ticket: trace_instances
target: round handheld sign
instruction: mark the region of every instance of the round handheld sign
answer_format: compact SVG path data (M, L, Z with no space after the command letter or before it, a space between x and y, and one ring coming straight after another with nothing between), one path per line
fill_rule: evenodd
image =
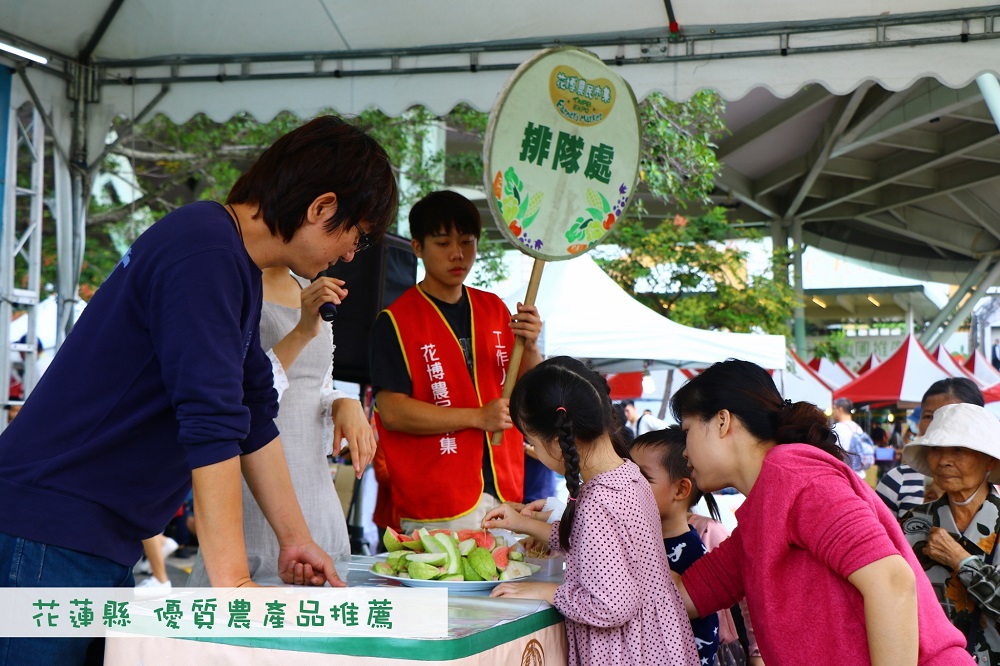
M521 251L535 257L524 305L534 305L545 261L570 259L592 249L609 234L633 198L639 172L640 126L636 100L629 84L592 53L573 47L561 47L540 52L521 65L507 81L491 112L484 147L484 173L491 212L502 234ZM518 335L509 362L502 396L509 399L523 354L524 339ZM500 446L503 433L493 433L491 444Z
M570 259L594 247L604 239L623 214L634 194L639 172L640 126L636 100L629 84L592 53L573 47L563 47L540 52L521 65L506 83L491 111L484 148L484 176L492 215L503 235L523 252L545 261Z

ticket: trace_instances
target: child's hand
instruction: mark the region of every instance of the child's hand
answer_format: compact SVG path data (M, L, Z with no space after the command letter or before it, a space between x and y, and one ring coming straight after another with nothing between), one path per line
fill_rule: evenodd
M548 523L530 518L519 513L514 506L506 503L489 511L483 519L483 529L502 528L520 534L526 534L537 540L547 542L551 535L551 527Z
M535 599L545 601L550 604L554 605L554 594L559 585L555 583L529 582L504 582L494 588L491 593L491 597L500 597L530 599Z
M483 529L501 528L506 529L516 533L526 533L525 529L530 523L531 519L522 515L516 505L506 504L502 504L488 512L484 518L483 523Z

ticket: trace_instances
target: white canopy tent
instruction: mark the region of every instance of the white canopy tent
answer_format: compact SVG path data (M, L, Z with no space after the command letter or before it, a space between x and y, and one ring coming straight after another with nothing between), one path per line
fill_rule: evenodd
M635 300L599 268L591 257L586 255L567 261L547 263L535 303L544 322L540 348L544 356L568 355L589 361L594 368L603 372L635 371L660 366L675 368L703 367L732 357L748 360L770 369L785 368L784 336L730 333L700 330L675 323ZM525 287L504 299L512 311L518 301L523 301Z
M823 377L800 358L791 349L787 349L786 367L772 375L777 387L784 397L795 402L803 401L812 403L828 413L832 411L832 396L833 388L824 381Z
M567 43L586 47L620 68L640 99L655 90L680 100L703 88L714 88L727 100L745 99L763 115L741 128L761 133L792 117L809 120L809 128L796 138L769 144L799 146L810 152L782 156L771 165L787 175L781 160L810 160L826 169L833 137L840 141L848 123L854 136L883 137L893 109L914 118L913 98L902 108L892 95L929 76L949 88L966 88L979 74L996 72L996 6L964 0L959 7L923 0L847 0L837 3L810 3L673 0L622 0L613 7L604 2L561 0L470 5L454 0L352 2L348 0L219 0L215 2L135 0L0 0L0 41L43 57L44 64L0 52L0 64L14 68L13 80L0 70L0 122L11 146L19 136L10 112L30 103L37 112L32 130L42 124L54 146L55 200L45 202L57 228L61 337L70 329L83 248L90 177L105 150L104 137L114 114L139 122L158 112L180 122L199 112L221 121L243 110L264 121L285 109L307 117L328 106L347 114L375 106L393 115L418 102L441 114L461 101L486 110L513 69L538 49ZM12 303L32 306L31 295L13 288L9 258L31 244L13 236L14 197L21 195L7 159L0 272L0 317L9 316ZM718 182L731 199L770 214L773 192L727 166ZM985 250L980 235L964 256L946 256L938 271L968 270ZM812 188L820 173L808 165L794 174L801 196L819 196ZM790 102L778 112L748 93L764 89ZM827 105L831 121L814 117L821 90L844 96ZM37 199L25 236L41 233L41 195ZM877 262L911 266L888 252L864 257ZM976 225L990 223L974 202L964 202ZM933 89L926 93L929 110L948 109ZM889 185L913 171L892 169L880 181ZM867 228L888 230L893 224L857 217ZM848 253L858 244L839 235L833 242ZM906 237L925 238L920 232L904 230Z

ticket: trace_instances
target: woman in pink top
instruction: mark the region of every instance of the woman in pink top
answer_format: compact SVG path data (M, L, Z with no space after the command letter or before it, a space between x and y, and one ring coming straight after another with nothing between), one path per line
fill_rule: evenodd
M736 513L739 524L730 537L686 571L680 589L690 616L695 617L727 608L746 595L760 652L768 666L835 663L854 666L899 664L933 666L974 664L964 649L966 639L950 624L891 511L844 462L846 453L837 445L825 415L811 403L783 401L767 371L751 363L732 360L715 364L680 389L672 399L671 409L687 434L687 456L697 485L706 493L733 485L747 497Z
M519 378L510 401L511 419L537 451L540 462L565 476L570 498L561 520L551 524L520 514L516 507L505 504L487 513L483 527L504 527L549 543L551 548L567 553L564 583L518 582L502 583L494 589L493 596L542 599L554 605L565 617L570 664L618 665L699 666L692 628L670 571L662 540L660 518L652 490L616 434L622 428L613 415L607 382L579 361L568 357L555 357L540 364Z

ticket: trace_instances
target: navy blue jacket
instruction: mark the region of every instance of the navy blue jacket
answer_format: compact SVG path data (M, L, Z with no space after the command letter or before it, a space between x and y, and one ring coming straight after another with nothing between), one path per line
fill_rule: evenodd
M217 463L262 447L276 437L277 396L273 388L270 363L260 346L261 272L250 259L226 209L217 203L200 202L173 211L142 234L96 293L18 415L0 438L0 531L39 542L99 555L130 567L141 555L141 540L160 533L187 496L193 468Z

